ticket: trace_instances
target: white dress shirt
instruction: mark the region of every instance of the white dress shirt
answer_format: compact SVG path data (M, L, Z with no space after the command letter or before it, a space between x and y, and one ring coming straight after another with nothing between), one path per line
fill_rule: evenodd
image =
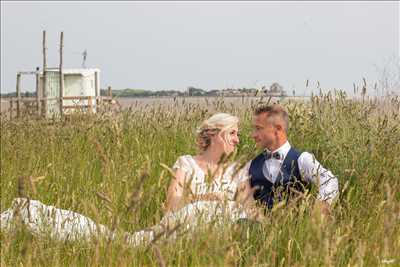
M298 164L301 177L306 181L311 182L317 185L319 189L318 199L331 203L332 201L337 195L339 191L338 186L338 180L332 173L332 172L324 168L315 158L311 153L307 152L302 152L298 159ZM280 147L271 153L278 152L281 156L279 160L272 157L264 162L263 169L263 173L266 178L274 184L278 176L281 171L281 167L285 158L291 147L290 143L288 141ZM245 165L245 172L248 175L251 161ZM246 178L249 179L249 176Z

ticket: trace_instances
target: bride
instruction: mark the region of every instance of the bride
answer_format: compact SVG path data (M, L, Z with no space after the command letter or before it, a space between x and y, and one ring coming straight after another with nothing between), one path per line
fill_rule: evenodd
M148 244L161 236L167 236L169 232L181 227L185 230L194 230L201 224L214 222L217 226L229 222L233 223L241 219L258 219L258 213L253 209L251 193L246 186L241 187L248 176L239 169L238 163L227 164L223 159L234 151L239 142L238 131L238 118L227 113L218 113L205 120L197 130L197 142L200 152L196 155L183 155L178 158L172 169L174 176L168 188L166 203L166 213L159 224L143 230L132 233L124 233L124 238L129 245L135 246ZM16 198L9 209L1 213L1 231L10 231L18 220L31 232L36 235L46 235L57 240L88 240L93 237L99 237L116 239L117 233L83 215L69 210L65 210L46 205L38 201L25 198Z

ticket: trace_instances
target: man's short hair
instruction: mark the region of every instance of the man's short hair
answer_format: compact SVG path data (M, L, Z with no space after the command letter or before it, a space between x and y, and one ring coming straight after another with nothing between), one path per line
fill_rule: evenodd
M278 104L273 104L271 105L265 105L256 107L254 111L254 115L259 115L265 113L267 113L268 119L273 119L272 121L273 123L275 118L278 118L282 120L284 125L284 129L286 133L288 132L289 122L288 114L284 107Z

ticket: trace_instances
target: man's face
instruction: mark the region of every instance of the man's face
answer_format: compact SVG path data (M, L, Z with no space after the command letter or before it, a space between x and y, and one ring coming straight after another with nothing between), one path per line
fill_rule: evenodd
M258 115L254 115L253 120L253 130L251 135L252 137L255 141L258 148L262 148L263 149L272 147L277 137L277 130L273 123L269 122L267 113L262 113Z

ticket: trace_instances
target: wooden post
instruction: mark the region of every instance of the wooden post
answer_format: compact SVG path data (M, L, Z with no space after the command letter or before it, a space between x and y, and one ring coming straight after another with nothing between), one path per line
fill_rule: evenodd
M99 85L98 82L98 80L99 76L97 71L95 71L95 92L96 102L95 100L96 105L96 109L97 109L99 104L100 104L100 97L98 85Z
M10 104L10 122L12 120L13 116L13 106L14 102L12 98L11 97Z
M40 118L41 112L41 91L39 85L39 78L40 80L39 71L39 67L37 67L36 70L36 75L35 73L36 81L36 94L37 110L38 115Z
M108 95L111 99L112 97L112 93L111 86L108 86Z
M42 49L43 55L43 74L42 91L42 95L44 100L43 103L43 113L46 118L47 114L47 93L46 89L47 83L47 67L46 42L46 31L43 31L43 36L42 45L43 51Z
M90 113L94 112L93 111L92 107L93 108L92 98L90 95L88 98L88 112Z
M63 32L61 32L60 41L60 57L59 72L60 90L59 94L61 95L59 97L60 113L61 118L63 115L63 105L64 87L64 82L63 67L62 69L63 63Z
M17 116L19 119L20 115L21 101L20 81L21 79L21 75L18 71L17 76L16 88L17 102Z

